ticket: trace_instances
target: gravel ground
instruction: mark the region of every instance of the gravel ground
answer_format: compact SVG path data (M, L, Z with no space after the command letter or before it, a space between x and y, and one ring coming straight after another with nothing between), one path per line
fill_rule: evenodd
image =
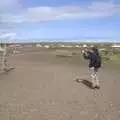
M15 69L7 73L0 75L0 120L120 120L120 97L118 93L120 89L120 78L119 69L105 68L105 67L100 70L99 75L101 86L100 90L94 90L83 84L75 81L78 79L85 79L90 81L89 74L86 63L84 60L79 57L71 57L67 58L63 57L56 57L53 52L47 51L42 51L38 52L25 52L24 54L12 56L11 59L12 63L14 63L16 67Z

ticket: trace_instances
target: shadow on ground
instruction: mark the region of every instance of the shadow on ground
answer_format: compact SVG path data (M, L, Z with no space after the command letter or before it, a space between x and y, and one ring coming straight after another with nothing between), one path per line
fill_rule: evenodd
M93 89L92 84L93 83L85 79L79 78L77 78L76 81L77 83L81 83L88 87L88 88Z
M7 74L8 75L12 72L14 72L12 71L16 68L8 68L10 69L5 69L2 71L0 71L0 80L3 80L4 76L5 78Z

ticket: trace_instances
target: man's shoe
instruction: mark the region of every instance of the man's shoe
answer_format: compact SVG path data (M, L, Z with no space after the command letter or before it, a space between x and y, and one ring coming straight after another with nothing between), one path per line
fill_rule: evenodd
M97 87L94 85L92 85L91 88L94 89Z
M95 86L96 89L100 89L100 86L96 85L98 86Z

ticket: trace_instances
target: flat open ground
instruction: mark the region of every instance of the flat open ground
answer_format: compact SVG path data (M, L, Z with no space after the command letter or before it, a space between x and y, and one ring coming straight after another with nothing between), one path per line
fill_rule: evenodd
M13 64L17 67L8 73L0 75L0 120L120 120L120 93L119 95L120 88L120 68L116 66L112 67L112 65L106 64L100 71L99 75L101 86L100 90L93 90L88 87L82 83L76 82L76 79L85 79L90 81L89 74L86 62L82 58L78 56L70 57L56 57L53 50L41 50L37 51L27 52L22 51L24 54L12 56L10 59Z

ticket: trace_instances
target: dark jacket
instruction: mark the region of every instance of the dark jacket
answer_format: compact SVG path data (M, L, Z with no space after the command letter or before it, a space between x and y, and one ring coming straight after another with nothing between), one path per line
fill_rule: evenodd
M101 67L101 57L97 49L96 51L92 52L89 51L83 54L84 58L88 60L89 60L89 68L93 67L98 69L99 68Z

